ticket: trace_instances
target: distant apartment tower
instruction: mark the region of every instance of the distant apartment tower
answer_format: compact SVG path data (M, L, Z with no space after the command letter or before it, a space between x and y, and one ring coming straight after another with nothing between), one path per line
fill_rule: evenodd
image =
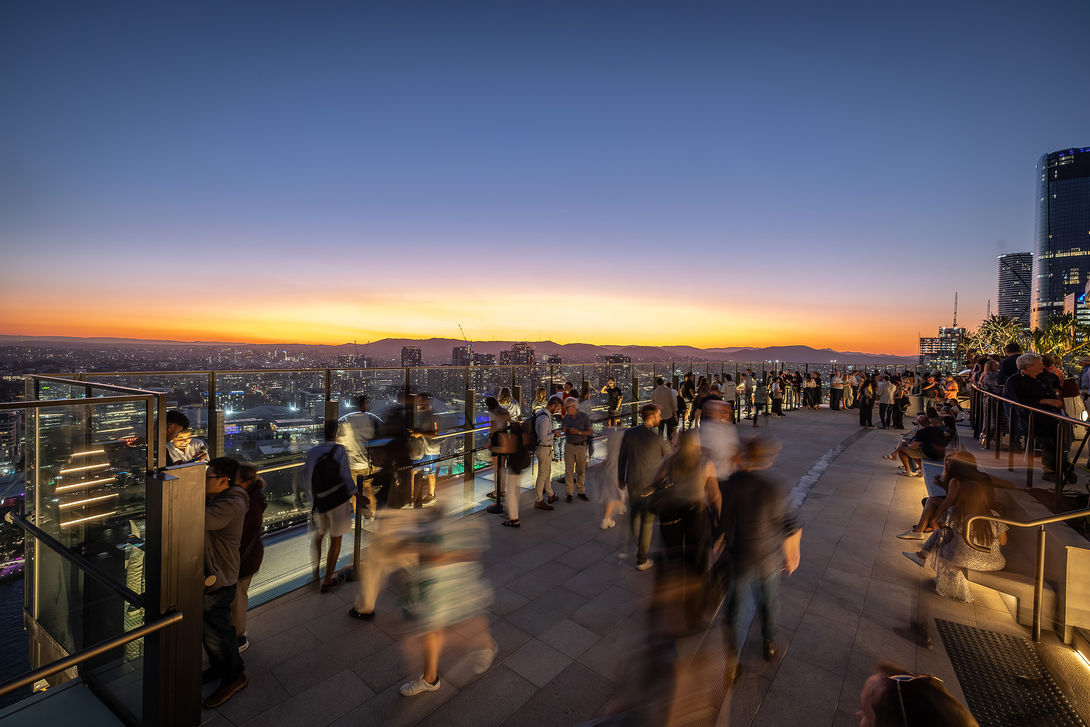
M478 366L494 366L496 363L496 358L494 354L486 353L473 353L472 355L473 365Z
M501 351L500 356L500 365L534 365L536 361L535 354L535 347L531 344L526 342L514 343L511 350Z
M410 346L404 346L401 350L401 366L414 367L422 365L422 352L420 347Z
M468 366L474 364L472 351L469 346L457 346L452 349L451 362L453 366Z
M548 354L543 357L542 362L548 365L558 365L562 364L562 357L558 354Z
M919 365L943 372L953 372L958 363L957 356L957 346L959 340L966 330L960 327L939 327L937 337L919 337Z
M1038 188L1035 233L1035 265L1032 322L1034 327L1043 327L1050 315L1062 312L1065 298L1070 294L1082 295L1090 278L1090 147L1058 151L1043 155L1036 166Z
M1032 301L1032 282L1033 254L1029 252L1018 252L998 256L998 287L997 291L998 315L1019 320L1025 328L1029 328L1031 323Z

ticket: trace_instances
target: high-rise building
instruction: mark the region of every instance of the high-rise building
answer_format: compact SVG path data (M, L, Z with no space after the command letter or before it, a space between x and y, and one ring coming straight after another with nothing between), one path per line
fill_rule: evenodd
M1033 309L1032 322L1035 327L1042 327L1050 316L1062 312L1065 298L1070 293L1081 294L1090 276L1090 147L1064 150L1042 155L1036 166L1038 193L1035 232L1035 260Z
M531 344L526 342L514 343L512 349L500 352L500 365L534 365L536 360L535 353L535 347Z
M474 361L472 352L469 346L457 346L452 348L452 357L451 362L453 366L466 366L473 365Z
M473 365L478 366L494 366L496 363L496 358L494 354L486 353L473 353L472 356Z
M410 346L404 346L401 350L401 366L413 367L422 365L422 353L420 347Z
M935 368L942 372L953 372L958 365L957 356L957 348L959 339L965 332L965 328L955 327L939 327L937 337L919 337L919 366Z
M1029 328L1031 323L1032 301L1032 280L1033 254L1029 252L1018 252L998 256L998 272L997 311L998 315L1016 319L1020 321L1024 327Z
M558 365L562 364L562 357L558 354L548 354L543 357L542 362L549 365Z

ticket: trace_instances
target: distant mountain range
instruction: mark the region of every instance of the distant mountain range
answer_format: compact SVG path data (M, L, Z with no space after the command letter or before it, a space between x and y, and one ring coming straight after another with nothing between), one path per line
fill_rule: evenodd
M798 345L762 347L718 347L705 349L689 346L594 345L582 343L560 344L550 341L533 342L538 358L557 353L565 363L594 362L597 355L620 354L628 356L635 362L696 360L753 362L776 361L792 363L826 363L834 361L850 364L915 364L918 357L860 352L849 352ZM412 339L408 338L387 338L363 344L320 345L291 343L259 344L235 342L153 340L103 337L82 337L0 335L0 344L92 346L116 345L173 346L229 346L253 349L274 349L295 352L307 351L315 355L359 354L369 356L377 363L400 359L401 348L405 346L420 347L424 365L450 363L452 348L466 344L463 340L448 338ZM498 355L501 351L510 349L516 341L472 341L474 352Z

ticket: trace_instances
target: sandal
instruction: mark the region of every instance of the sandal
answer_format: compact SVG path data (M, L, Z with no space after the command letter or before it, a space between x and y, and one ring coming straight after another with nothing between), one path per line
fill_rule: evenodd
M487 493L486 498L491 499L495 499L496 497L496 491L494 490Z
M335 589L345 583L346 577L344 573L336 573L329 583L322 583L320 589L320 593L326 593Z
M891 454L885 454L887 455L883 455L883 458L891 461L897 459Z
M507 519L502 522L502 525L516 528L520 527L520 523L519 519Z

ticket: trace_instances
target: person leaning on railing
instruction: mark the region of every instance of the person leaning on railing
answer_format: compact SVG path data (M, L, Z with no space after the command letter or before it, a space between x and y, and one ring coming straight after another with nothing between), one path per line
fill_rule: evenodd
M1007 379L1004 388L1004 396L1024 406L1053 414L1063 414L1063 403L1059 393L1049 382L1054 376L1042 377L1045 372L1042 357L1034 352L1018 356L1016 363L1019 373ZM1043 479L1055 482L1057 477L1057 464L1061 465L1061 475L1069 484L1078 481L1074 470L1066 461L1066 452L1069 441L1068 426L1053 416L1034 415L1023 408L1017 408L1017 412L1012 412L1020 421L1023 431L1028 431L1028 417L1033 416L1034 435L1042 450L1042 460L1044 471ZM1057 444L1062 443L1061 462L1057 463Z

